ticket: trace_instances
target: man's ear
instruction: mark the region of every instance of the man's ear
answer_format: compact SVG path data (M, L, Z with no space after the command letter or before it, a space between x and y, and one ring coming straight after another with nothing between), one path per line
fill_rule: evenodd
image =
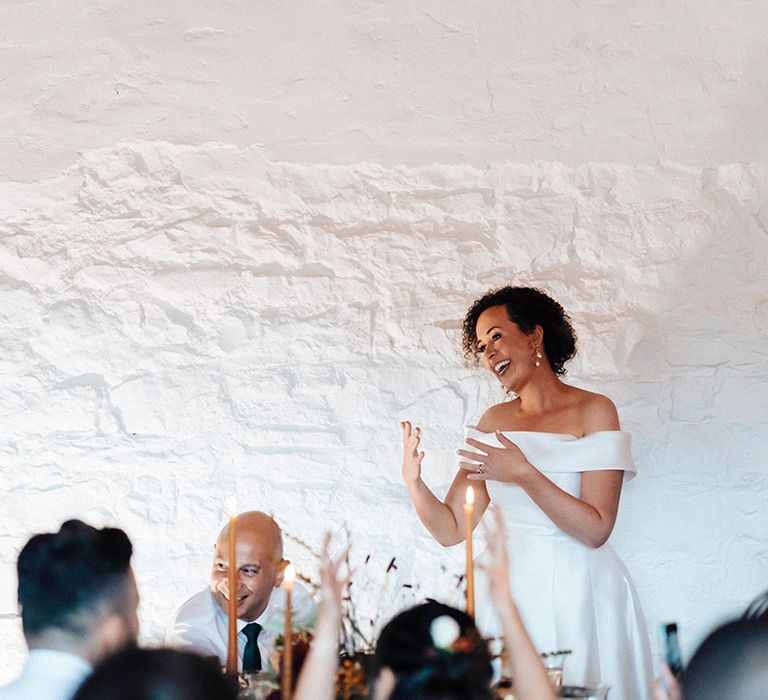
M374 685L374 700L384 700L390 696L396 685L396 676L390 667L383 666L380 670Z
M125 620L120 614L113 612L106 617L102 622L99 629L100 651L103 657L123 648L129 641L129 632L127 624Z
M275 579L274 588L280 588L283 582L285 569L288 565L290 563L289 560L283 559L277 564L277 571Z

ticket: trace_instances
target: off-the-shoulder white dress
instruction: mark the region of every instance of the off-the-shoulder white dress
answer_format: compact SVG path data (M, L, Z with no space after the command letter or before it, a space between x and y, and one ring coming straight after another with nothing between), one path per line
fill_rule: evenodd
M644 700L649 697L652 669L649 641L642 611L628 571L609 544L596 548L590 548L561 530L543 513L521 487L489 480L487 486L492 501L503 508L509 532L510 576L511 587L522 617L535 645L541 652L572 649L565 662L564 683L572 685L595 685L605 682L611 686L609 697L615 700ZM623 431L600 431L581 438L566 434L516 431L505 431L504 435L518 445L529 461L552 481L573 496L579 497L581 473L596 470L623 470L626 481L635 475L636 470L630 449L630 434ZM501 631L487 597L487 587L478 573L477 602L477 622L484 635L497 636ZM489 445L501 446L495 436L469 428L466 434Z

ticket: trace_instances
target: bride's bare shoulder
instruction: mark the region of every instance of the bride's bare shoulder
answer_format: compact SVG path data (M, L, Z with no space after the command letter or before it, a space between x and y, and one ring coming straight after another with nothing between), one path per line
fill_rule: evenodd
M580 394L578 402L578 409L583 425L583 435L602 430L619 430L620 426L617 409L613 401L607 396L597 393L579 389Z
M493 432L502 425L509 425L514 415L519 409L519 399L513 399L515 400L502 402L489 407L482 415L477 424L477 429L482 432Z

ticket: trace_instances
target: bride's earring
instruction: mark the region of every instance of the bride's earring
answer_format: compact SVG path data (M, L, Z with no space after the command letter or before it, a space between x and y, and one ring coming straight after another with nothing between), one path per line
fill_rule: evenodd
M535 367L540 367L541 365L542 354L539 347L536 348L536 353L535 357L536 357L535 363Z

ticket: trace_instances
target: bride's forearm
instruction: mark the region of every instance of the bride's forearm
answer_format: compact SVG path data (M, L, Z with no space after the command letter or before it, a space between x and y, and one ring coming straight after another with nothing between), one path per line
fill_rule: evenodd
M418 515L423 524L433 537L443 546L450 546L461 542L464 538L464 533L450 507L438 499L421 478L407 483L408 490Z
M567 493L536 469L531 469L530 473L518 483L538 506L552 521L558 528L590 547L596 548L604 544L608 539L615 523L622 473L618 472L605 478L608 494L602 499L605 503L603 509Z

